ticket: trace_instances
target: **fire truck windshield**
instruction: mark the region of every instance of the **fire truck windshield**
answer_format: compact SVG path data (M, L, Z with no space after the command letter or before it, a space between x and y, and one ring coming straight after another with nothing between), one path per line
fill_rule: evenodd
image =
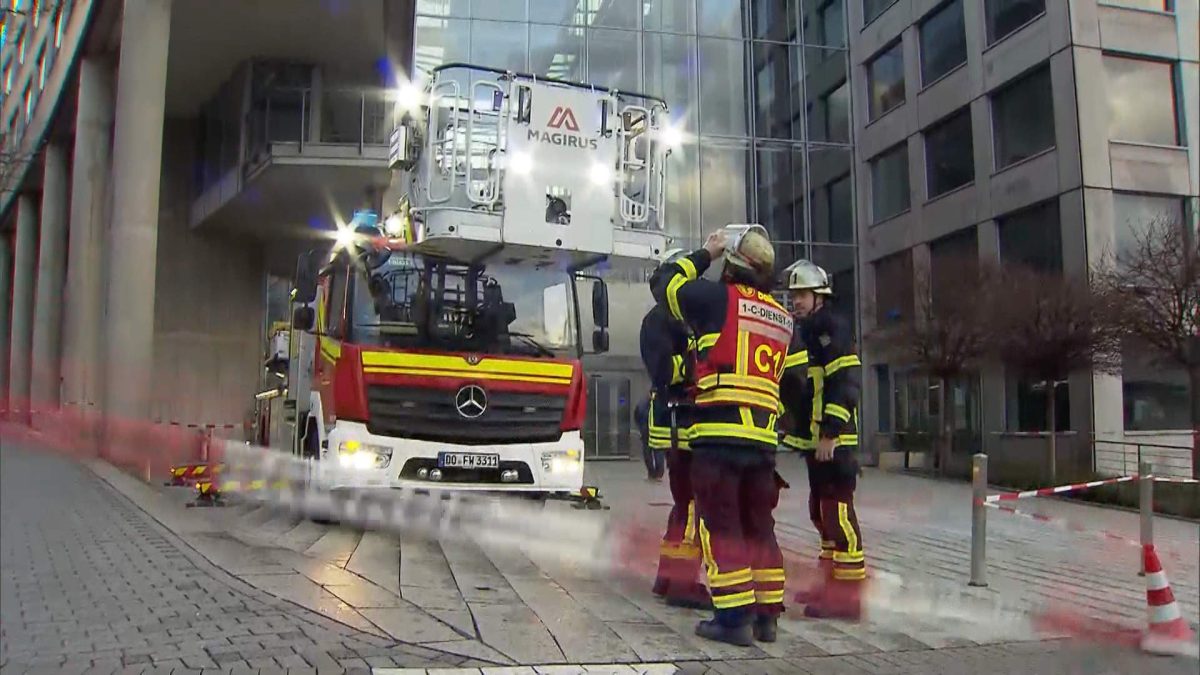
M402 348L425 348L548 356L577 347L574 320L576 308L567 272L500 263L477 266L462 265L396 252L381 267L370 271L360 268L355 274L352 299L352 341L369 345Z

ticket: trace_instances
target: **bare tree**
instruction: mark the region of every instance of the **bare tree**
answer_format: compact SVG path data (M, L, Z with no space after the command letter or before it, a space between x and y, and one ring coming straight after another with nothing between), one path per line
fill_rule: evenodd
M1097 277L1097 284L1119 299L1122 310L1120 316L1128 334L1150 349L1160 358L1185 368L1188 372L1190 393L1190 417L1193 434L1193 476L1200 478L1200 369L1200 252L1195 234L1174 218L1156 218L1133 234L1132 246L1111 258Z
M1044 384L1046 391L1046 411L1049 436L1048 446L1051 482L1057 481L1056 414L1055 383L1066 379L1071 373L1087 369L1108 373L1119 373L1123 327L1118 315L1120 300L1103 288L1089 284L1087 279L1038 271L1025 267L1006 267L998 276L998 292L989 297L989 351L1023 378Z
M988 326L986 297L994 286L995 270L982 266L976 256L961 256L935 262L931 271L919 273L916 279L916 315L879 327L867 336L867 341L893 364L910 367L914 371L935 379L939 382L940 396L937 446L938 468L944 475L950 459L956 422L950 391L953 382L967 372L986 354Z

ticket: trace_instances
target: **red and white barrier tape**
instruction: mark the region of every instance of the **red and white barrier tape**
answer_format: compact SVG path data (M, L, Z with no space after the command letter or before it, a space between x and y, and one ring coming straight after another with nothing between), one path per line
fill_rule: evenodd
M1058 528L1076 533L1080 533L1108 541L1117 541L1131 546L1142 547L1141 542L1122 535L1104 530L1093 530L1071 521L1042 514L1022 511L1010 506L985 502L984 506L1015 515L1026 519L1049 524ZM1164 554L1176 560L1182 560L1181 555L1175 552L1163 550ZM1197 542L1182 542L1194 546Z
M1039 496L1046 496L1086 489L1108 484L1114 484L1136 480L1140 477L1136 475L1067 485L1017 492L986 496L983 501L989 504L1001 501L1016 500Z

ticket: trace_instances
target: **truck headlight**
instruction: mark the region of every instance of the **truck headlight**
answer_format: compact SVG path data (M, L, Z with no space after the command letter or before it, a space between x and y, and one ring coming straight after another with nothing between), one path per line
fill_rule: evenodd
M338 450L338 460L340 468L349 469L381 469L389 466L392 456L391 447L369 444L365 444L358 441L351 440L340 442Z
M541 455L542 471L548 473L553 473L558 474L576 472L580 471L582 466L582 453L578 450L570 450L566 451L543 452Z

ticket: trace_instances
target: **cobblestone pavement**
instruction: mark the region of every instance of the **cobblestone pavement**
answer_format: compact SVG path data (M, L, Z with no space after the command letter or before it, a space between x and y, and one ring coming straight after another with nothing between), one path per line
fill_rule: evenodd
M970 495L965 486L868 472L862 483L863 520L872 568L924 583L943 596L941 605L900 593L862 624L785 620L778 644L739 648L704 642L691 633L702 613L665 607L640 584L617 583L539 556L470 545L429 542L318 524L250 504L214 509L184 509L188 490L146 485L101 464L92 471L54 459L29 457L5 450L0 461L3 477L3 569L0 670L17 672L38 658L53 657L46 672L61 672L66 656L81 667L98 658L107 669L243 668L275 672L299 661L249 661L297 656L322 673L370 667L379 673L489 675L604 673L1057 673L1196 673L1196 663L1064 641L1048 641L985 610L992 600L1029 608L1045 589L1094 609L1144 619L1144 582L1130 571L1125 549L1104 552L1075 535L1037 529L1039 524L996 517L991 525L992 587L965 589ZM613 508L587 517L641 518L655 527L666 518L667 486L642 481L636 462L589 464L589 474ZM803 505L804 467L793 457L784 457L780 469L795 486L778 511L780 540L795 558L814 554ZM1137 515L1045 501L1039 508L1120 531ZM1195 557L1185 563L1164 560L1186 615L1195 621ZM1195 538L1196 525L1162 520L1157 530L1167 551ZM206 661L189 663L179 649Z
M84 467L53 457L26 454L0 443L0 668L4 673L34 670L45 672L179 672L204 669L266 669L331 672L392 666L454 667L489 664L364 633L243 584L207 563Z

